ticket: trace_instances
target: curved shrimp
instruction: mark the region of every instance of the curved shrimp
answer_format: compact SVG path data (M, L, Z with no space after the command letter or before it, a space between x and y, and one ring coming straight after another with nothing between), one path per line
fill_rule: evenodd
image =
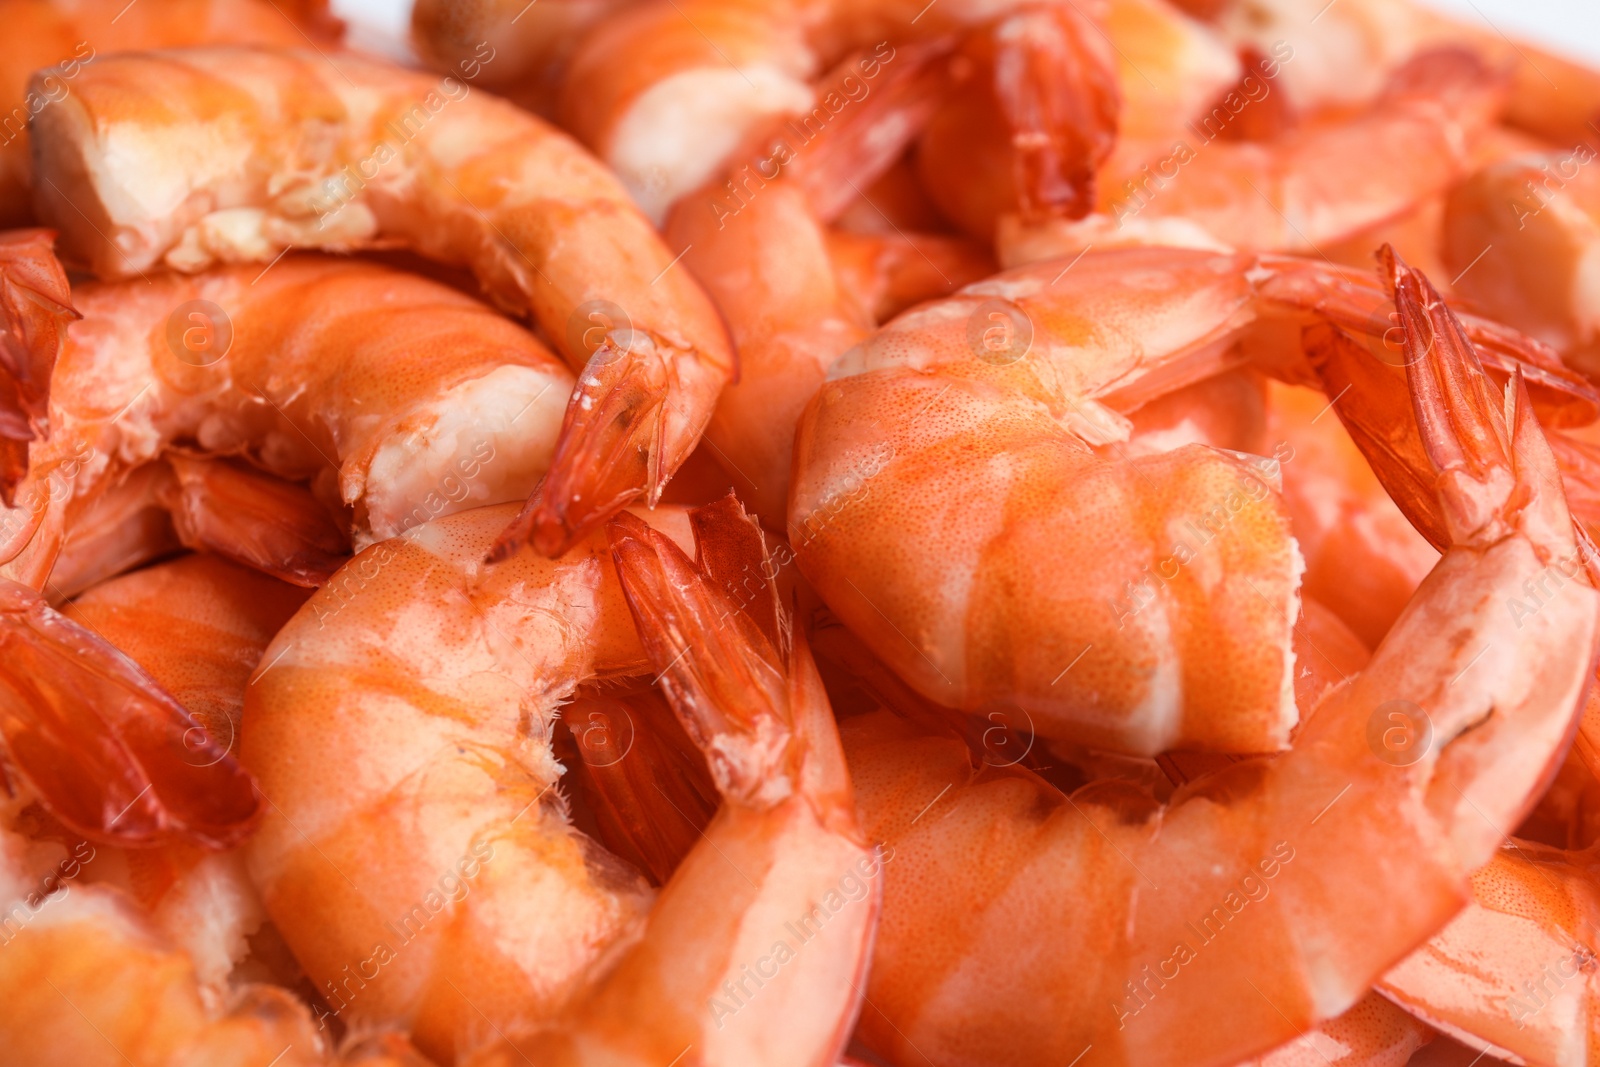
M1119 149L1126 162L1106 176L1096 214L1080 221L1050 220L1034 228L1012 223L1002 231L1000 257L1006 263L1070 254L1086 246L1163 243L1181 231L1183 245L1308 253L1384 222L1443 192L1472 169L1475 142L1491 128L1503 95L1490 67L1468 50L1426 52L1395 72L1386 90L1361 113L1314 121L1265 142L1223 140L1211 123L1192 125L1187 135L1141 156L1132 144Z
M1283 367L1305 323L1325 315L1368 335L1390 330L1389 305L1375 285L1323 265L1162 249L1115 250L1009 272L903 315L836 362L797 431L788 533L802 571L830 607L895 671L929 700L968 711L1018 705L1043 735L1144 755L1178 747L1261 753L1283 748L1295 719L1291 637L1303 565L1278 488L1280 458L1254 458L1194 445L1142 456L1129 451L1126 411L1248 358L1278 373L1310 374ZM1592 392L1540 349L1529 378L1585 394L1581 417L1593 420ZM1479 322L1475 334L1501 346L1505 331Z
M791 115L812 135L866 92L903 43L970 34L989 43L989 75L1013 136L1003 147L1022 203L1042 210L1068 210L1085 197L1094 162L1108 149L1115 129L1116 91L1107 48L1092 18L1077 5L1044 0L951 0L931 6L908 0L875 0L870 4L832 0L690 0L652 0L632 6L588 34L571 61L561 108L564 124L601 155L651 217L661 218L672 204L722 171L733 151L764 126ZM850 97L814 93L812 83L840 58L865 51ZM692 130L693 138L662 135Z
M184 739L188 749L199 754L213 740L219 750L235 755L247 681L272 637L303 603L309 592L210 555L190 555L100 583L62 609L64 615L127 654L197 722ZM250 884L239 851L215 852L179 842L155 849L121 850L106 847L84 876L89 883L112 881L137 901L158 929L189 956L201 981L220 988L234 964L246 951L245 939L265 918L257 894Z
M671 245L686 248L684 262L722 309L741 358L740 379L723 392L705 438L765 523L783 528L795 423L834 359L865 337L875 324L875 307L862 306L876 288L895 283L882 277L882 266L898 260L927 268L901 282L897 303L938 296L989 273L988 255L973 245L918 235L923 243L944 243L943 269L910 237L876 238L828 230L827 223L897 159L936 105L948 80L943 49L901 46L897 59L877 73L872 90L815 135L800 135L791 119L761 131L746 161L677 202L662 231ZM849 59L819 85L818 96L843 99L865 59Z
M223 267L197 275L158 274L146 282L86 283L72 295L84 318L72 326L54 372L50 438L33 444L32 468L6 521L3 557L11 576L41 587L79 519L98 525L93 507L111 495L124 513L156 503L172 514L183 542L216 550L302 585L322 582L343 561L349 535L363 546L446 511L524 496L551 462L570 374L532 335L479 302L441 284L378 265L316 256L293 256L264 271L252 266ZM143 465L159 460L171 469L161 480L118 493ZM117 558L140 547L108 543L104 549Z
M103 277L127 277L160 263L192 272L219 261L270 261L288 247L352 248L400 244L446 264L468 266L500 307L532 317L579 375L543 487L496 548L502 556L531 534L539 550L552 555L643 491L652 501L695 444L734 365L725 329L707 298L605 169L564 136L516 107L470 89L454 77L438 79L349 55L332 60L313 52L213 48L106 58L81 72L71 95L34 119L40 213L59 222L64 250Z
M0 831L0 905L6 920L0 931L0 987L8 1008L0 1017L0 1040L9 1067L47 1067L64 1062L83 1067L172 1067L179 1065L241 1067L271 1063L287 1067L428 1067L399 1034L368 1035L333 1053L306 1006L282 988L254 982L219 991L198 973L195 962L122 891L103 885L83 884L88 870L108 861L85 842L72 849L26 837L11 825L17 811L12 803Z
M210 44L304 45L308 34L324 42L336 42L342 27L328 14L326 0L297 0L291 4L266 0L176 0L134 8L116 0L79 0L70 4L52 0L0 0L0 24L7 26L7 39L0 53L0 227L23 225L30 220L31 161L28 120L72 93L74 80L87 65L111 53ZM42 73L30 87L30 79L37 71Z
M894 847L860 1035L891 1062L953 1064L1053 1062L1222 1065L1264 1052L1356 1004L1381 974L1455 915L1467 901L1470 873L1489 859L1551 772L1590 684L1600 600L1581 579L1519 629L1502 608L1526 577L1578 551L1554 464L1517 375L1505 396L1488 384L1464 335L1417 276L1397 269L1397 297L1414 361L1406 368L1440 512L1448 517L1450 547L1365 668L1326 695L1296 735L1294 749L1274 759L1245 761L1184 787L1165 805L1121 787L1091 786L1066 796L1017 768L975 767L966 746L922 735L884 711L847 721L841 730L868 831ZM1399 759L1370 738L1373 723L1397 707L1425 713L1431 741L1416 738ZM1039 989L1052 990L1052 1011L1037 1011ZM1441 341L1424 352L1425 318Z
M482 555L508 513L497 506L439 519L358 555L333 583L354 586L348 600L320 591L277 637L247 695L243 753L274 808L249 848L251 871L279 929L332 1008L350 1021L400 1021L424 1048L445 1061L466 1056L484 1023L507 1034L612 1011L620 982L651 983L652 951L680 922L699 923L697 891L731 877L715 850L695 849L658 899L639 873L575 827L556 786L563 771L550 746L556 711L586 679L646 676L657 660L687 727L711 750L711 771L730 800L722 818L705 831L752 881L734 877L734 896L759 883L754 895L788 920L807 913L802 897L839 878L833 859L867 854L852 837L848 787L829 755L825 710L800 659L791 691L774 657L740 628L717 631L709 611L720 602L683 560L631 523L622 539L624 585L598 535L555 562L525 552L487 569ZM748 1043L753 1022L796 1037L769 1017L784 1001L729 1021L755 989L736 969L771 950L764 923L754 925L762 950L746 962L746 941L694 929L740 959L695 962L696 975L658 1010L685 1013L638 1038L647 1044L699 1026ZM676 778L649 765L645 715L618 709L603 689L601 704L579 702L579 748L623 753L593 762L627 767L648 807L691 820L679 842L696 841L698 799ZM714 569L756 533L731 535L725 511L658 508L649 519L686 546L696 525L703 565ZM865 904L828 932L829 945L853 945L842 971L853 980L864 960L872 907ZM807 1000L844 1015L825 1043L843 1042L853 997L830 976ZM784 976L809 991L815 965L835 977L833 947ZM746 988L719 1012L699 997L716 997L724 977ZM362 752L363 775L324 774ZM673 602L660 584L662 573L687 581ZM625 1005L633 1017L658 1008L648 996ZM629 614L631 605L649 634L643 647ZM726 603L722 620L749 604ZM818 1049L795 1061L823 1063ZM743 703L759 692L769 705Z
M700 511L698 567L669 538L630 516L612 523L611 540L630 609L674 707L707 755L725 803L661 892L640 939L544 1032L505 1042L469 1059L472 1064L658 1064L691 1056L695 1063L835 1066L854 1022L878 905L880 858L864 846L828 700L801 634L791 638L770 585L750 600L730 598L731 580L748 570L771 573L758 528L726 502Z
M638 0L544 0L536 5L523 0L418 0L411 10L411 36L421 55L439 70L453 72L478 58L481 44L492 41L495 54L493 64L484 67L478 83L546 117L553 116L568 61L585 33L604 19Z

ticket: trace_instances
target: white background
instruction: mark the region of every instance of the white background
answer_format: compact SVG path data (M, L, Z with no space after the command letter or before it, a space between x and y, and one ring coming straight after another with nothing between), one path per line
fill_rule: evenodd
M1424 0L1432 6L1451 11L1482 22L1504 34L1537 40L1552 49L1600 65L1600 0ZM352 21L356 40L378 44L384 37L390 42L404 41L411 5L410 0L333 0L334 11Z

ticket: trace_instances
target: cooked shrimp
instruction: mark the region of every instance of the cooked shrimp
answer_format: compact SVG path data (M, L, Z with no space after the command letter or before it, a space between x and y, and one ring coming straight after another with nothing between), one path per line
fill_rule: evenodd
M1408 522L1339 421L1334 407L1322 392L1273 382L1270 386L1268 437L1288 445L1284 466L1284 497L1298 545L1307 563L1301 591L1334 611L1371 648L1379 643L1440 555Z
M666 603L648 561L664 544L633 529L626 538L628 586L620 585L605 543L597 536L555 562L525 553L486 569L482 553L506 520L503 506L443 518L363 552L278 635L247 695L243 754L275 806L250 848L250 867L275 922L333 1009L352 1022L404 1020L421 1046L445 1061L464 1056L491 1027L509 1033L551 1024L559 1013L612 1011L620 976L648 970L653 949L672 933L692 895L729 876L719 856L740 854L739 869L774 885L756 894L788 919L807 913L803 897L840 878L834 859L868 855L852 837L848 787L828 758L826 723L801 660L791 688L744 630L699 630L716 596L691 580L686 602ZM645 674L680 640L695 654L665 673L676 704L697 709L685 723L714 751L711 770L732 802L707 832L722 851L696 849L651 911L654 894L640 874L576 829L555 787L563 771L549 747L556 711L582 681ZM873 908L866 904L829 932L829 951L785 974L794 994L841 1016L823 1044L842 1043L854 997L835 977L860 973ZM731 1024L716 1036L751 1041L749 1022L775 1028L765 1008L733 1024L700 997L723 997L718 980L680 977L695 1012L640 1040L672 1040L683 1025ZM663 507L649 519L686 544L694 521L707 559L739 543L713 514ZM644 794L659 807L660 790L678 814L697 804L662 774ZM621 719L579 743L627 747ZM354 753L368 774L328 778L319 768L345 765ZM629 603L647 620L648 656L629 617ZM648 996L626 1006L635 1015L671 1007ZM605 984L584 993L609 960L621 960ZM745 705L751 693L769 694L771 713ZM674 556L659 565L677 576L693 572ZM760 923L747 932L763 938L751 966L771 948ZM823 833L804 816L812 810L834 828ZM744 951L744 940L719 941L720 951ZM726 664L729 675L707 676L711 663ZM764 688L735 691L739 678ZM708 659L714 641L726 659ZM820 1049L799 1061L822 1063Z
M804 133L788 118L763 130L725 175L679 200L663 229L670 245L686 248L685 263L721 307L740 355L740 379L724 391L705 437L760 517L780 530L785 520L794 425L834 359L866 336L875 323L875 307L863 306L878 285L882 262L911 244L898 258L926 265L913 294L896 294L896 300L938 296L988 273L983 250L951 243L953 265L945 272L902 233L891 239L831 233L825 225L898 158L937 103L947 79L941 49L903 45L896 61L877 72L873 90L817 133ZM863 60L846 60L818 89L819 97L842 96ZM872 258L866 265L851 262L864 254Z
M248 848L250 870L273 920L332 1011L349 1024L400 1021L435 1059L452 1063L492 1028L549 1017L572 996L598 958L634 937L653 896L645 880L573 827L556 786L562 772L549 747L557 710L584 680L641 674L649 668L600 533L554 562L526 551L488 568L483 555L516 509L499 505L444 517L367 548L342 569L276 637L247 693L241 753L274 806ZM661 508L651 516L688 541L688 518L681 509Z
M1225 37L1237 44L1265 49L1281 39L1293 40L1297 59L1285 73L1286 87L1292 99L1309 108L1361 105L1380 89L1384 77L1419 51L1438 46L1469 46L1495 67L1511 71L1512 85L1506 120L1547 140L1568 144L1587 138L1596 111L1600 111L1600 72L1558 56L1528 41L1515 41L1478 19L1461 19L1412 0L1356 0L1327 6L1322 0L1179 0L1179 4L1216 23Z
M1449 517L1450 547L1365 668L1323 698L1287 754L1245 762L1182 788L1165 806L1126 788L1092 786L1065 797L1026 771L975 766L966 746L923 735L885 711L846 721L841 731L869 833L894 847L860 1035L896 1064L1059 1063L1230 1064L1261 1053L1350 1008L1388 967L1447 922L1468 900L1469 879L1536 796L1578 712L1592 673L1600 600L1581 579L1518 628L1502 609L1527 576L1578 550L1554 466L1520 379L1502 396L1484 377L1464 334L1418 276L1397 268L1397 298L1415 361L1407 368L1440 511ZM1432 742L1415 741L1403 758L1378 759L1370 731L1397 701L1426 714ZM1052 991L1051 1011L1039 1011L1038 990Z
M1445 190L1468 173L1474 161L1474 141L1490 129L1503 94L1489 67L1468 51L1427 52L1396 72L1384 93L1360 114L1314 121L1267 142L1222 141L1207 127L1194 127L1187 138L1154 146L1154 153L1139 158L1135 145L1121 149L1129 164L1102 185L1098 214L1077 223L1053 219L1042 224L1043 234L1015 226L1002 233L1001 260L1013 264L1047 255L1068 255L1087 246L1169 241L1174 230L1192 231L1184 245L1309 253L1401 214ZM1026 244L1027 252L1009 250Z
M864 845L828 700L801 634L790 640L771 585L741 604L723 589L746 568L769 573L760 533L730 500L697 513L698 568L669 538L631 517L612 523L611 538L630 609L674 707L706 753L724 800L723 807L662 891L641 938L545 1032L506 1041L469 1061L474 1064L664 1064L676 1059L702 1064L834 1067L848 1039L857 1009L878 906L881 859Z
M128 655L197 722L184 737L185 746L199 763L219 752L235 753L246 684L268 642L306 598L307 592L213 556L195 554L101 583L62 610L64 615ZM160 848L128 850L102 845L84 875L85 881L115 883L137 901L157 928L191 958L200 981L222 989L231 968L247 951L245 940L265 917L238 850L219 852L177 841Z
M1600 372L1600 166L1594 145L1581 143L1560 152L1518 157L1491 164L1457 187L1447 200L1442 233L1443 256L1449 269L1458 275L1457 288L1486 311L1560 349L1571 363L1592 375Z
M1424 945L1386 973L1377 988L1408 1011L1464 1043L1504 1059L1557 1067L1585 1067L1600 1053L1600 993L1594 976L1600 971L1600 865L1596 847L1572 852L1510 838L1487 865L1472 875L1472 903Z
M348 55L331 60L313 52L215 48L105 58L80 72L70 96L34 119L40 213L58 222L65 250L104 277L127 277L161 263L191 272L219 261L270 261L288 246L348 248L401 244L447 264L469 266L490 296L505 309L532 316L580 375L543 488L497 548L507 553L531 532L540 551L554 553L643 491L653 499L693 448L734 365L724 327L708 300L606 171L563 135L522 111L449 77L441 80Z
M755 130L790 114L812 135L870 92L880 71L896 62L898 47L916 41L976 33L992 42L994 87L1013 135L1004 152L1018 179L1017 194L1027 204L1064 210L1084 196L1092 171L1085 157L1110 147L1116 108L1114 74L1108 70L1107 48L1091 16L1100 5L1013 0L946 0L934 6L912 0L875 0L871 3L811 0L647 0L606 21L584 39L571 63L561 109L564 124L598 152L652 218L661 218L672 204L722 171L731 155ZM844 56L866 51L849 96L814 94L811 83Z
M0 1015L0 1042L8 1067L50 1067L67 1062L77 1067L259 1067L329 1067L337 1063L371 1067L426 1067L426 1062L396 1033L349 1042L340 1055L331 1055L307 1007L282 988L256 983L219 991L197 976L195 963L160 931L124 893L106 886L80 884L82 874L105 859L86 843L70 852L51 843L32 841L10 828L11 810L0 833L0 902L7 920L0 934L0 988L8 1009Z
M411 34L419 52L438 70L453 72L475 68L481 44L493 43L494 61L483 67L477 83L546 117L552 117L570 56L585 33L599 21L638 0L543 0L535 4L525 0L417 0L411 13Z
M75 79L87 65L114 52L212 44L304 45L308 34L326 43L338 39L340 24L328 14L325 0L165 0L161 4L130 5L124 0L0 0L0 22L8 31L0 55L0 211L0 227L26 224L31 217L30 192L31 164L28 133L29 119L72 93ZM40 72L38 80L29 86L34 72Z
M343 561L346 537L324 504L353 508L345 520L360 547L452 509L524 497L550 463L571 375L533 336L486 306L448 287L387 267L317 256L293 256L264 271L254 266L226 267L191 276L162 273L145 282L90 283L72 295L84 318L72 326L54 375L50 439L34 443L32 470L10 517L22 532L11 537L11 574L40 587L76 522L142 466L160 459L172 475L118 501L127 511L162 502L185 543L211 548L300 584L318 584ZM324 485L323 494L278 479ZM113 543L106 550L121 559L130 547Z
M1161 249L1091 252L1075 263L1047 263L1004 274L902 316L836 362L797 431L789 530L802 572L841 619L921 694L941 704L974 712L1005 701L1027 710L1040 734L1146 755L1174 747L1259 752L1284 748L1293 724L1291 637L1303 565L1278 488L1279 463L1193 445L1141 457L1125 450L1131 426L1122 413L1241 360L1240 343L1263 366L1293 353L1310 310L1372 334L1390 329L1386 302L1375 286L1322 265ZM1543 351L1530 377L1584 393L1583 418L1594 419L1593 393ZM1482 323L1477 336L1506 340Z

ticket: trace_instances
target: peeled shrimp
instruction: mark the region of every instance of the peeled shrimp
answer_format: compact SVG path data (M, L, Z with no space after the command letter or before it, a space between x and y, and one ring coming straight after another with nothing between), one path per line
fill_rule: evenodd
M1578 714L1592 671L1600 602L1582 579L1517 628L1502 607L1526 577L1578 551L1553 464L1520 379L1503 396L1488 384L1463 333L1419 277L1400 271L1397 297L1415 360L1407 369L1439 506L1448 518L1451 545L1365 668L1323 698L1284 756L1240 763L1182 788L1166 805L1120 786L1089 786L1067 797L1018 768L975 767L966 746L927 735L883 711L847 721L841 731L867 826L894 849L860 1037L895 1064L1053 1062L1221 1065L1259 1054L1352 1007L1381 973L1449 920L1468 900L1469 880L1535 798ZM1400 758L1380 759L1371 726L1398 705L1425 713L1431 734ZM1039 1010L1039 990L1050 990L1050 1011Z
M506 553L531 533L539 550L552 554L643 491L653 500L696 442L734 365L725 330L708 300L608 173L563 135L509 104L477 93L455 77L437 79L348 55L331 60L314 52L214 48L108 57L75 78L73 94L34 118L39 212L61 229L64 250L103 277L128 277L162 264L189 272L229 260L268 263L289 246L341 249L400 244L447 264L468 266L498 305L534 319L580 375L543 489L498 548ZM476 64L493 62L488 44Z
M550 746L556 711L586 679L646 676L668 643L690 647L669 688L680 708L693 701L692 729L716 745L711 767L731 805L707 833L754 879L780 878L772 892L819 893L838 857L867 855L852 839L847 786L828 756L814 692L798 659L793 691L744 629L700 632L708 599L667 604L647 563L664 545L630 527L629 586L620 585L606 544L596 536L555 562L523 552L490 569L481 559L508 512L500 506L447 516L361 553L288 624L268 650L247 697L243 754L274 806L250 848L250 867L271 916L332 1009L349 1022L402 1020L422 1047L445 1061L463 1056L493 1028L509 1034L557 1024L572 1003L603 1014L615 1005L613 985L583 992L616 959L611 980L648 970L654 946L680 923L692 889L665 888L658 902L643 876L575 828L557 786L563 771ZM701 997L701 977L679 976L694 1013L638 1036L646 1045L721 1018ZM714 522L662 507L649 520L689 547L691 520L700 526L702 547L730 543ZM863 904L834 933L853 946L847 976L861 967L873 907ZM716 852L696 849L680 876L691 887L730 876ZM719 1034L753 1041L749 1024L768 1026L785 999L776 995ZM665 777L658 777L645 799L683 813L693 802ZM614 715L582 743L628 750L622 718ZM849 1016L849 1003L829 980L813 1002ZM729 674L705 679L712 641L721 641ZM629 616L629 605L651 624L648 656ZM806 785L775 769L804 754ZM751 692L768 694L772 713L747 711ZM787 920L807 911L798 897L776 908ZM808 962L794 965L784 982L812 981ZM707 992L714 998L728 960L718 959ZM655 1010L653 997L627 1002L630 1014ZM688 564L675 556L659 565L682 577ZM818 837L807 810L836 828ZM366 770L359 777L335 772L354 759ZM725 952L746 944L706 933ZM717 906L712 921L740 913Z
M304 45L308 32L314 39L332 43L339 36L339 23L328 15L326 0L164 0L159 4L130 5L124 0L0 0L0 22L8 32L0 55L0 209L0 228L25 224L31 219L28 120L71 94L75 79L87 65L114 52L212 44ZM40 77L29 86L36 71Z
M854 87L869 93L871 73L894 62L898 48L916 41L971 33L987 38L1001 57L993 63L995 88L1014 136L1003 148L1018 177L1017 195L1028 205L1063 210L1084 197L1095 154L1109 148L1115 125L1116 93L1108 49L1093 20L1099 5L1012 0L946 0L934 5L908 0L876 0L869 4L814 0L648 0L626 9L588 34L571 61L561 108L563 123L600 154L651 217L661 219L672 204L719 173L745 138L777 118L797 113L812 134L861 98L813 93L813 81L845 56L864 51L869 56Z
M864 95L819 132L800 134L799 117L783 119L752 139L756 149L720 178L683 197L671 211L663 231L670 245L686 247L684 262L722 308L741 357L740 379L723 392L705 438L758 515L771 527L782 529L786 511L794 425L833 360L866 336L877 321L863 300L880 281L880 264L885 254L925 269L900 287L897 303L938 296L989 273L988 256L978 247L946 238L918 238L945 249L943 269L903 232L888 238L830 232L825 225L899 156L943 94L945 56L935 49L902 46L894 63L880 65L870 56L846 60L817 90L819 96L843 98L853 84Z
M343 561L346 534L329 514L350 505L350 532L361 547L453 509L523 497L551 462L571 374L536 339L483 304L435 282L378 265L316 256L290 256L269 269L234 265L190 276L162 273L145 282L90 283L72 294L84 318L73 324L54 372L50 438L32 446L32 468L6 521L7 571L19 580L41 587L79 520L109 495L124 514L162 502L186 542L220 551L302 585L319 583ZM140 484L132 495L118 492L142 466L159 459L173 469L160 484ZM139 550L113 540L102 547L117 560Z
M64 614L131 658L196 720L182 741L197 763L212 757L202 750L213 741L217 751L236 753L247 680L273 636L306 599L308 592L216 557L202 553L159 564L98 584L62 610ZM109 882L120 887L141 905L153 925L189 956L201 981L221 989L233 965L247 952L246 938L262 923L264 913L237 849L219 853L179 841L154 849L120 849L102 844L83 875L87 883Z
M828 700L801 634L790 639L770 584L752 600L730 598L731 578L771 571L757 528L726 502L697 512L698 567L667 537L630 516L611 524L612 549L634 619L675 707L709 759L725 804L660 893L641 938L544 1032L507 1042L469 1060L475 1064L657 1064L680 1060L702 1064L834 1067L852 1029L878 905L881 859L864 846Z
M1371 283L1320 265L1164 249L1117 250L1011 271L903 315L836 362L797 431L789 532L801 570L837 615L923 697L971 712L1020 707L1041 734L1120 751L1150 754L1174 747L1259 752L1283 748L1294 723L1291 641L1303 565L1278 488L1280 458L1248 457L1191 444L1144 457L1126 451L1131 425L1123 413L1244 359L1236 344L1265 366L1296 351L1303 324L1327 314L1356 331L1389 330L1387 303ZM1534 379L1585 393L1584 418L1594 418L1593 394L1544 353Z
M1600 106L1600 73L1529 42L1511 39L1481 18L1461 19L1412 0L1355 0L1326 6L1322 0L1179 0L1180 5L1214 21L1226 39L1238 45L1267 50L1276 40L1291 39L1297 50L1297 61L1285 72L1286 88L1297 105L1305 108L1342 107L1362 104L1381 88L1384 78L1420 50L1442 46L1468 46L1495 68L1508 70L1513 78L1505 121L1548 140L1568 144L1590 137L1590 124Z
M1308 253L1381 223L1448 189L1472 168L1475 143L1491 126L1502 95L1490 68L1469 51L1443 51L1424 54L1396 72L1385 92L1358 114L1314 121L1278 137L1259 142L1220 139L1211 125L1195 125L1176 141L1149 146L1149 155L1125 142L1102 185L1098 213L1078 222L1051 220L1034 229L1013 223L1001 233L1001 261L1015 264L1052 255L1068 255L1087 246L1168 243L1178 234L1183 245ZM1275 62L1274 69L1289 70L1293 62Z

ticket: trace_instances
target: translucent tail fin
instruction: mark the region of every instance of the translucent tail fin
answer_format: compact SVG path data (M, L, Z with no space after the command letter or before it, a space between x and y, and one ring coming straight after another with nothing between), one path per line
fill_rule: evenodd
M715 783L726 799L760 808L798 792L809 799L827 823L854 822L852 794L828 700L802 634L791 632L769 576L775 572L760 529L731 495L691 513L699 561L692 561L671 540L632 515L622 514L609 525L613 555L640 637L660 674L660 682L688 734L707 756ZM761 574L762 582L734 585L731 577Z
M612 332L594 352L569 400L550 472L490 550L491 563L507 558L531 540L537 552L553 559L644 492L654 503L666 478L661 468L663 424L671 374L669 361L653 341L632 330Z
M992 31L995 42L994 90L1011 129L1019 207L1025 219L1058 217L1081 218L1095 207L1095 173L1115 147L1121 99L1110 43L1100 28L1073 3L1023 11L1002 20Z
M0 498L8 508L15 506L15 491L27 472L29 443L46 435L50 379L65 340L68 322L81 317L72 307L70 290L64 270L53 253L54 231L33 228L0 234Z
M169 452L167 459L175 477L160 493L161 502L170 512L179 537L186 547L211 551L298 586L313 588L324 584L351 555L348 538L309 490L261 472L234 460L198 458Z
M125 846L148 846L178 839L215 848L229 848L247 837L259 815L259 795L252 777L172 698L127 657L87 629L52 610L38 593L17 583L0 581L0 730L8 760L37 791L48 809L62 822L90 839Z

